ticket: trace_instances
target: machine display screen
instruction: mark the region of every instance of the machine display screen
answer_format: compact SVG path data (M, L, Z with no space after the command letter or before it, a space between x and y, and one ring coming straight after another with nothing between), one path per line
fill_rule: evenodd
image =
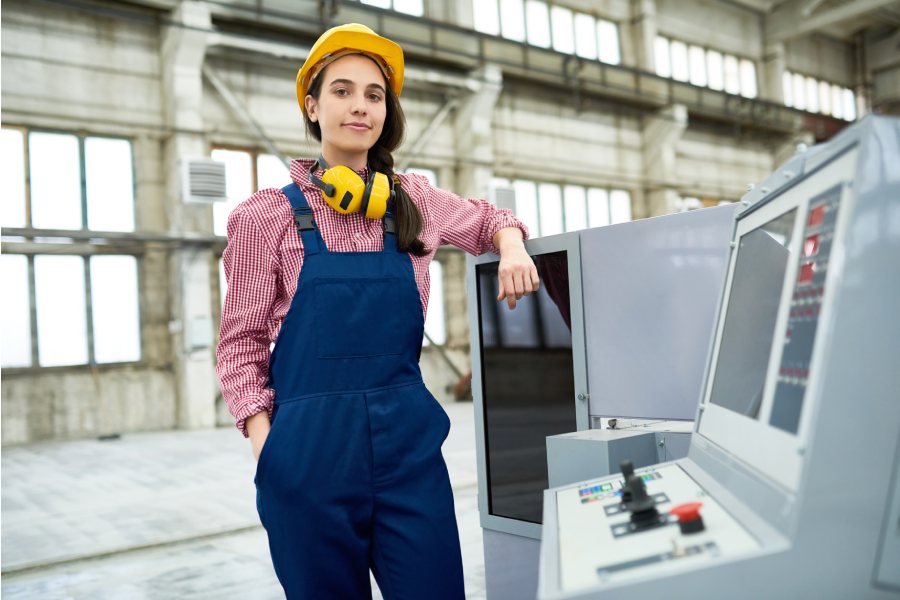
M791 239L797 212L795 208L744 234L740 239L712 386L710 402L755 419L759 416L766 376L787 267L791 258Z
M542 522L543 490L549 486L546 457L546 436L576 431L575 392L567 253L562 251L533 256L541 281L539 292L519 299L516 308L510 311L505 300L498 303L498 262L485 263L476 267L485 434L489 512L493 515L536 523Z

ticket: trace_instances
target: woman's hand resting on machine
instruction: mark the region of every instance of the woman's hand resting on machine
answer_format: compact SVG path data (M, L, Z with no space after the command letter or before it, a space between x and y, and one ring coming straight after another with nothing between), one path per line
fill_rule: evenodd
M494 244L500 251L501 258L498 270L499 288L498 301L506 299L510 309L515 309L516 301L531 293L537 292L540 284L537 269L532 259L525 249L521 230L515 226L498 230L493 237Z

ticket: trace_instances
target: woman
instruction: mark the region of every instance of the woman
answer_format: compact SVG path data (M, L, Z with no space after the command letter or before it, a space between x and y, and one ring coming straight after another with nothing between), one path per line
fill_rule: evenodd
M464 594L459 542L449 479L440 449L450 427L448 416L424 386L418 364L429 285L428 265L438 245L449 242L475 255L490 250L501 252L499 301L514 302L539 287L537 272L521 241L528 231L512 214L481 200L465 200L431 186L423 176L393 173L392 153L402 140L405 123L398 99L403 83L403 54L399 46L359 24L334 27L319 38L297 76L297 94L308 132L322 144L320 159L291 161L291 183L283 189L261 190L240 204L230 215L224 263L228 286L223 310L217 369L226 400L241 432L251 440L257 463L255 478L259 516L267 532L274 568L288 598L369 598L371 569L385 598L462 598ZM278 337L270 358L269 346Z

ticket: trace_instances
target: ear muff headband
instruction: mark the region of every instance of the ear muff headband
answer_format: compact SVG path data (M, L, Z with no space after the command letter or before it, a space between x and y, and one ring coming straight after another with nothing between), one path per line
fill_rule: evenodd
M360 212L369 219L382 219L387 211L389 201L394 195L393 185L385 174L371 171L368 180L364 182L358 174L348 167L341 165L329 168L321 155L309 168L308 172L312 183L322 191L325 201L341 214ZM321 166L325 171L321 179L315 175L316 166Z

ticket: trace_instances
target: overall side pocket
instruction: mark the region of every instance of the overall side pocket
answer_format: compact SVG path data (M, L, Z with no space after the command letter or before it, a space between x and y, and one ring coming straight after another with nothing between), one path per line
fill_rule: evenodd
M275 442L273 437L278 429L277 424L284 419L277 418L280 408L277 403L274 407L269 431L258 456L256 463L256 467L253 480L255 485L259 485L260 476L263 472L268 460L268 457L272 450L273 442Z

